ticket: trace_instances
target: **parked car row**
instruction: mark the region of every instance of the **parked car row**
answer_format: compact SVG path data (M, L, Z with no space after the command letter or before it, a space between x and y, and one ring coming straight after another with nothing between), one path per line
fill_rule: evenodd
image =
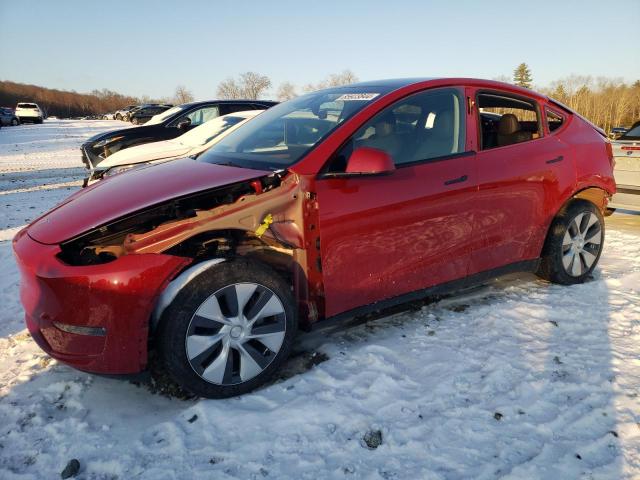
M228 100L222 101L212 100L207 101L188 103L170 108L156 115L144 125L134 128L119 129L94 136L82 145L82 160L90 170L96 169L104 159L121 150L146 143L174 138L214 118L231 113L248 110L263 110L273 106L276 102L259 100Z
M42 123L46 116L44 112L36 103L26 102L19 102L14 110L10 107L0 107L0 127L5 126L16 126L22 123Z
M298 329L308 329L416 299L468 287L506 273L529 270L556 284L579 284L589 278L603 250L605 227L603 212L615 188L612 147L604 132L565 106L531 90L494 81L443 78L370 82L318 91L281 103L253 101L209 101L175 106L143 125L95 136L82 146L83 159L92 172L104 170L102 177L20 231L13 242L21 277L21 296L31 337L50 355L81 370L106 374L139 373L155 360L185 389L203 397L220 398L245 393L267 382L285 361ZM105 177L109 158L122 157L126 171ZM134 164L183 156L189 156L134 169ZM265 110L251 118L245 110Z
M154 104L133 105L129 105L115 112L103 114L100 118L107 120L113 120L129 121L134 124L143 124L154 116L163 112L174 106L170 104L160 104L152 103Z

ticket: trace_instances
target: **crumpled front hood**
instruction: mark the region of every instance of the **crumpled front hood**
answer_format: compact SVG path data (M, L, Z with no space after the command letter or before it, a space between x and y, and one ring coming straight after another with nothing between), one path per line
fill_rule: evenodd
M240 168L204 163L187 158L146 167L116 175L77 192L55 208L33 222L28 228L28 233L31 238L43 244L57 244L135 212L173 199L234 183L259 178L273 172Z
M120 166L146 162L168 158L176 158L186 156L192 148L175 141L165 141L153 142L124 149L111 155L98 164L100 169L107 169L116 166Z

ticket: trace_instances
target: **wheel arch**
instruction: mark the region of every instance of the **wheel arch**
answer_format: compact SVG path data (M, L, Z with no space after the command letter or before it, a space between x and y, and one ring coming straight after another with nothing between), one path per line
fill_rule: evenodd
M205 237L196 236L188 238L168 251L167 253L181 254L192 258L194 262L172 279L157 300L150 321L150 334L154 333L165 310L187 284L203 272L220 264L237 258L241 258L267 266L281 276L286 283L293 286L295 262L289 246L274 242L267 243L245 231L239 230L212 230L207 232ZM217 248L198 256L190 247L200 244L213 238L225 239L228 243L227 250L221 250Z
M595 205L604 216L608 199L611 195L605 188L591 185L593 186L586 186L576 191L564 201L551 218L547 226L545 235L540 250L540 256L544 253L551 229L554 224L554 220L572 204L579 200L587 201Z

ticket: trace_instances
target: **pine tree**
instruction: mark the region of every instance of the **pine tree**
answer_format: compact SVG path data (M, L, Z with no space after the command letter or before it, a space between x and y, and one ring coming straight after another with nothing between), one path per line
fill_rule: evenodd
M554 90L551 94L551 97L561 102L566 103L566 101L568 97L567 93L563 85L560 83Z
M522 87L529 88L531 87L532 81L531 71L526 63L521 63L514 71L513 79L515 84Z

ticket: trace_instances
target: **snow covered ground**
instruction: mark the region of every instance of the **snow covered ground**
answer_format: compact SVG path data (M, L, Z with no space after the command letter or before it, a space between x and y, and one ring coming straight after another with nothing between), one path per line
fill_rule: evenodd
M607 219L607 241L600 265L590 283L572 287L553 286L530 275L513 275L461 295L343 329L303 335L282 379L252 394L223 401L169 399L150 392L146 387L77 372L43 355L24 330L18 296L18 278L9 240L20 227L77 189L83 175L78 146L85 137L123 124L115 121L49 121L44 124L0 129L0 473L2 479L58 478L70 458L80 460L80 479L251 479L317 479L321 478L412 479L502 478L517 479L640 479L640 215L617 214Z

